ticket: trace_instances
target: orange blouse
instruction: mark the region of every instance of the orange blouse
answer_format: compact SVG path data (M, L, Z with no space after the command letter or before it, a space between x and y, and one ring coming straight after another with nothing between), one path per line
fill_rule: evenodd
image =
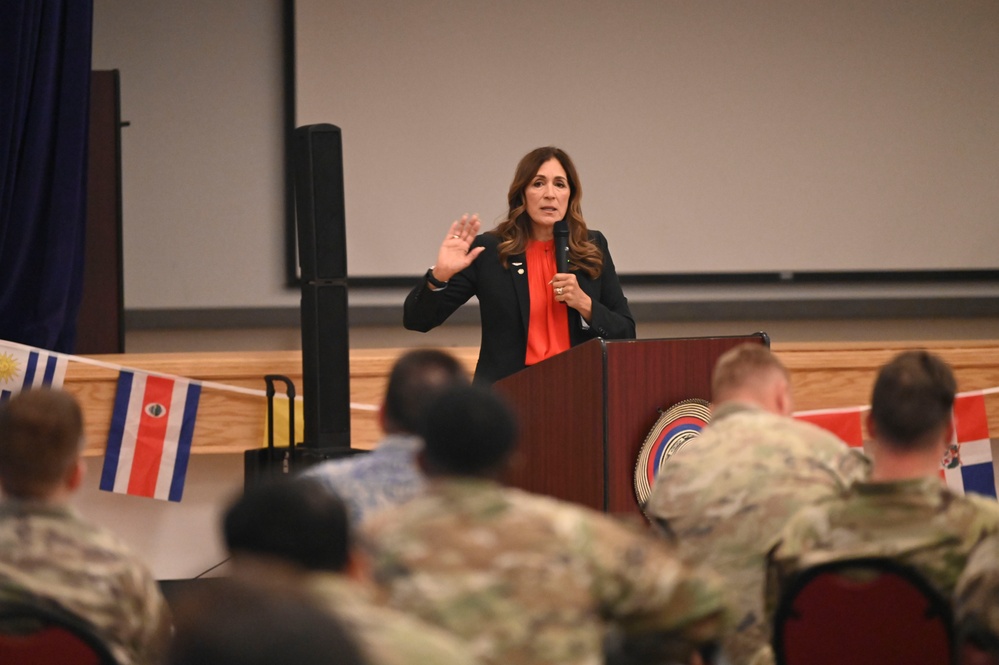
M529 240L526 249L526 258L530 300L530 316L529 320L525 364L529 366L569 349L570 343L567 306L555 300L554 291L550 283L556 271L554 252L554 240L544 241Z

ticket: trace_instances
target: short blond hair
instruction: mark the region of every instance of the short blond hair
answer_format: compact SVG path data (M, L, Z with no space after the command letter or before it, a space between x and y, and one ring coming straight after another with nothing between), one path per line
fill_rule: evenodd
M13 396L0 410L0 487L6 495L17 498L32 499L44 498L56 489L79 458L83 439L83 415L77 400L68 393L51 389L32 389Z
M712 399L716 402L723 400L727 395L749 388L776 373L789 380L789 374L785 366L767 346L755 343L743 343L722 354L716 362L712 377Z

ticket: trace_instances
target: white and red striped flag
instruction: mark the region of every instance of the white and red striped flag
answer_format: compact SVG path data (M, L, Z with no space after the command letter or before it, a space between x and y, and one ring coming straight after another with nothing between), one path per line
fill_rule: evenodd
M800 412L793 414L796 419L808 422L827 430L839 438L851 447L863 447L862 413L866 409L854 408Z
M102 490L179 502L182 497L201 388L200 384L186 379L157 376L138 372L120 371L100 486Z

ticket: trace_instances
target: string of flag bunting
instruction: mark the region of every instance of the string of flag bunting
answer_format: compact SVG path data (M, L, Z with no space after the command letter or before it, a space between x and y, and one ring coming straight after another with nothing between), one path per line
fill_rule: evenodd
M985 401L986 395L999 393L999 387L988 389L958 393L953 409L955 425L954 436L942 461L940 473L949 488L960 494L970 492L997 497L996 473ZM794 413L796 418L810 422L831 432L852 447L864 446L863 429L863 418L869 406L838 409L826 409Z
M178 502L182 498L201 392L205 388L266 398L266 391L135 369L90 358L49 351L0 339L0 404L19 392L38 387L62 388L70 362L78 362L119 372L99 488L106 491ZM351 410L376 411L376 405L350 403ZM297 422L301 424L301 397L295 399Z

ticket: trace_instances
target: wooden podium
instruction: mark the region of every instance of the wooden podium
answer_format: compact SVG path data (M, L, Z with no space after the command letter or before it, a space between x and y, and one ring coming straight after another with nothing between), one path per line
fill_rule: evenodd
M634 492L634 470L641 445L663 410L682 400L692 398L710 399L710 379L716 359L730 348L746 342L770 345L765 332L747 336L702 338L612 341L594 339L496 382L495 390L507 398L519 416L521 430L518 448L506 480L511 485L608 512L641 514Z

